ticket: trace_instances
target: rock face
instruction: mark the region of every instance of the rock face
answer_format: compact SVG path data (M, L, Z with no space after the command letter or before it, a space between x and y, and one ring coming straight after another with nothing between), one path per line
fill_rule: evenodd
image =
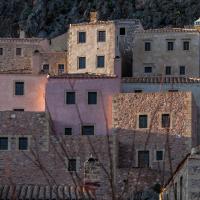
M153 28L167 26L176 26L180 27L194 23L192 22L200 16L200 1L196 0L161 0L106 0L52 0L1 0L0 5L0 36L3 37L13 36L17 28L18 24L31 36L47 37L52 37L61 34L67 30L67 24L84 21L88 19L89 12L93 9L97 9L99 11L101 19L136 18L141 19L145 28Z

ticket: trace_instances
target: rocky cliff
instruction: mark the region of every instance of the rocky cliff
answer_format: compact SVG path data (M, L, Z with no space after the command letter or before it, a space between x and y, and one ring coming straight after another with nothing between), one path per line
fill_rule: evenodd
M141 20L145 28L154 28L166 26L173 26L180 27L192 24L194 20L200 17L200 0L0 0L0 37L6 37L13 36L18 28L18 23L30 36L51 37L61 34L67 30L67 25L70 23L81 22L87 20L90 11L94 9L98 10L100 14L100 18L104 20L108 19L131 18L137 18Z

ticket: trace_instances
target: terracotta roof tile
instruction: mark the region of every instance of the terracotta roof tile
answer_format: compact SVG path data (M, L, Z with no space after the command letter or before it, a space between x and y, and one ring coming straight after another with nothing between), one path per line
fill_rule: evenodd
M132 77L122 78L122 83L152 83L156 84L161 83L185 83L189 84L196 83L200 83L200 78L196 77L190 77L174 76L151 76L146 76L142 77L138 76L139 77Z
M0 74L31 74L32 72L33 71L29 68L25 68L23 69L16 69L4 70L0 70Z

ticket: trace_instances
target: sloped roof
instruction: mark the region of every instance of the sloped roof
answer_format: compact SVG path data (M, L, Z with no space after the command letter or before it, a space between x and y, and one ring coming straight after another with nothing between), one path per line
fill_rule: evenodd
M189 84L196 83L200 83L200 78L193 77L189 77L173 76L137 76L139 77L134 77L122 78L122 83L150 83L154 84L163 83L182 83Z
M25 199L28 200L36 199L40 200L51 199L58 200L56 199L63 200L91 200L95 199L95 195L89 190L84 189L80 187L75 187L63 185L56 185L49 187L51 186L45 185L16 185L18 186L12 185L0 185L0 199L3 200L14 200L12 199L19 200Z

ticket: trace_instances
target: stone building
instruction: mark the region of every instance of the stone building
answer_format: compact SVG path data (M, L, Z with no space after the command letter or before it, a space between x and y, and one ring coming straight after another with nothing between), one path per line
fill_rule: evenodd
M192 149L192 150L191 154L188 154L180 163L172 177L171 177L169 181L164 188L162 193L161 195L161 199L166 200L177 200L175 199L182 200L190 200L188 199L194 200L199 199L200 195L199 190L199 171L200 159L198 147L196 149Z
M197 145L197 136L196 125L197 121L196 110L196 105L191 92L176 92L176 93L160 92L156 93L124 93L118 94L113 97L113 124L114 132L117 136L118 168L118 172L117 176L119 176L118 185L123 184L123 180L127 182L130 188L140 190L156 185L157 183L162 184L168 180L169 176L176 168L179 163L190 151L190 148Z
M194 28L193 29L179 28L164 28L162 29L158 29L140 30L135 32L135 36L133 48L133 76L142 76L146 75L157 76L165 75L170 76L170 75L179 76L184 76L199 77L200 73L200 57L199 53L200 43L200 35L198 30Z
M98 20L98 12L92 12L90 17L90 21L88 22L77 24L71 24L68 33L68 59L67 63L69 73L86 73L84 72L107 74L114 74L114 59L117 57L122 57L122 63L124 63L123 70L122 74L126 72L131 70L131 65L129 62L129 69L124 69L127 68L127 64L124 60L128 53L132 52L131 42L134 36L134 32L138 29L142 29L142 25L140 24L139 20L126 20L106 21L102 21ZM130 59L131 61L132 54Z

